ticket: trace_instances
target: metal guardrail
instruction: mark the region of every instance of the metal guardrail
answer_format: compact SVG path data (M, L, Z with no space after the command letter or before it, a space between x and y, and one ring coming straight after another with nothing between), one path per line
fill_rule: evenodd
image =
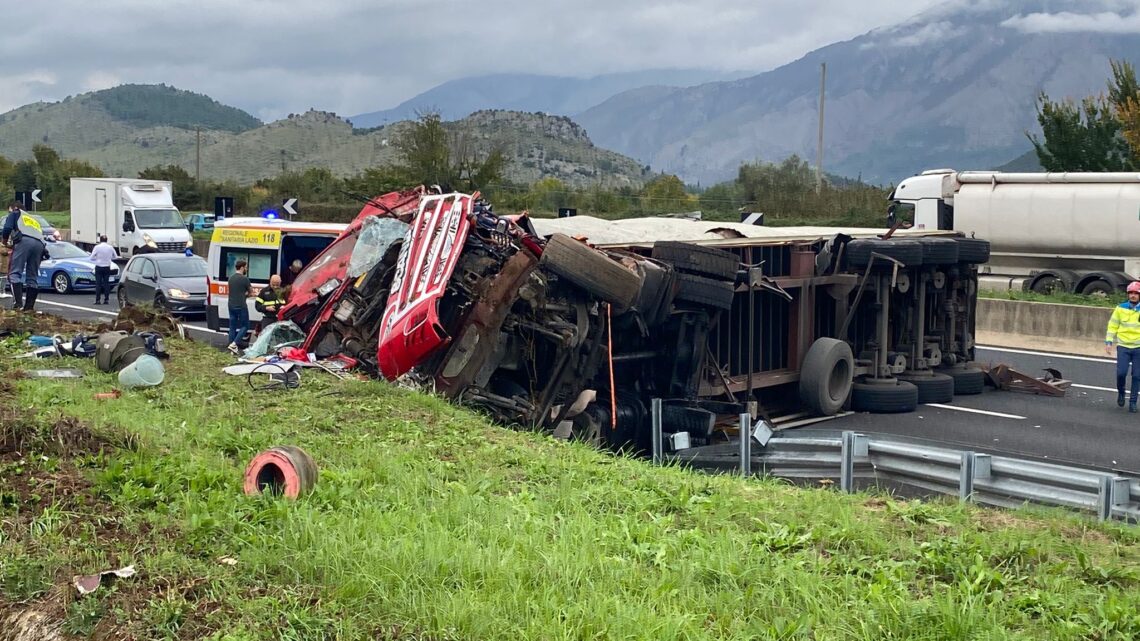
M1100 520L1116 519L1140 523L1140 479L1111 472L921 444L883 435L831 430L800 430L773 435L758 423L754 426L748 414L740 415L741 433L749 437L733 442L673 452L668 458L696 466L738 471L749 476L755 468L758 473L793 479L837 478L842 491L854 491L857 478L879 483L896 484L930 493L957 495L960 500L1013 509L1027 503L1073 509L1097 515Z

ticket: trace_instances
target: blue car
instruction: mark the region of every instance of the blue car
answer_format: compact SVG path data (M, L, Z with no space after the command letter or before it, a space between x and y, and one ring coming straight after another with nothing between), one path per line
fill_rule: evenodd
M41 262L38 277L38 286L42 289L50 289L62 294L83 290L95 290L95 264L88 259L89 253L70 243L58 241L44 244L50 258ZM109 280L110 287L114 287L119 281L119 267L112 265Z
M215 215L206 213L191 213L186 216L185 220L187 228L190 232L199 231L208 231L214 229Z

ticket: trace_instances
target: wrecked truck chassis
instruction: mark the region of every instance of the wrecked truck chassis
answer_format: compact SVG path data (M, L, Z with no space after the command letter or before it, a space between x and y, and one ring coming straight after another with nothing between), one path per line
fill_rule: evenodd
M541 238L474 206L477 197L424 197L401 245L395 266L386 260L374 267L372 295L387 295L389 309L415 301L430 305L418 319L433 318L431 350L388 328L352 327L333 311L351 295L376 308L349 278L322 302L320 317L326 330L340 336L358 336L357 353L368 339L382 346L393 336L413 351L403 354L404 371L386 371L378 348L377 369L390 379L405 373L452 400L484 410L501 422L546 429L615 446L646 446L649 400L665 398L665 431L692 431L696 442L714 437L715 414L796 412L834 413L837 408L806 408L796 391L809 350L822 339L845 342L856 357L847 376L900 374L902 366L876 367L904 351L960 363L972 357L972 296L976 296L976 269L969 265L923 268L898 261L905 279L863 278L865 270L847 267L842 254L849 238L772 241L748 239L712 243L740 269L732 285L731 304L705 304L700 291L689 290L686 298L669 265L654 268L652 244L607 247L604 252L573 243L607 266L621 263L639 274L640 290L627 309L600 299L614 290L550 261ZM916 317L917 298L902 289L907 279L938 284ZM421 216L424 211L439 212L458 203L462 220L454 225L441 224L447 217L434 216L434 225ZM927 323L920 340L899 329L913 323ZM421 319L410 327L428 326Z

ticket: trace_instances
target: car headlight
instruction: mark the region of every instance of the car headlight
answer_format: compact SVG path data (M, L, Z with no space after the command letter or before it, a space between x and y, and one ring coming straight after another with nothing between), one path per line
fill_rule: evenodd
M173 298L182 299L186 299L190 298L190 294L180 289L176 288L172 288L168 290L169 297Z
M185 243L186 248L192 248L193 246L193 239L186 241L186 245Z
M318 295L323 296L329 294L337 289L341 283L338 279L333 278L327 281L318 288L317 289Z

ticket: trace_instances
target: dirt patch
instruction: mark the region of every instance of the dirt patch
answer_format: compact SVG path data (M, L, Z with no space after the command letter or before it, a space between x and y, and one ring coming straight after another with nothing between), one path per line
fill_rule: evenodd
M0 461L5 457L19 456L29 450L61 457L73 457L85 454L96 454L110 447L108 441L93 433L86 424L72 417L62 416L49 425L41 425L35 420L7 406L0 406Z
M11 335L30 334L48 335L59 334L70 336L77 333L92 333L94 326L90 324L75 323L49 314L14 312L10 310L0 310L0 337Z
M148 308L131 306L122 309L114 321L109 325L100 325L100 331L121 331L134 332L153 331L168 337L179 336L190 337L183 329L182 323L170 315Z

